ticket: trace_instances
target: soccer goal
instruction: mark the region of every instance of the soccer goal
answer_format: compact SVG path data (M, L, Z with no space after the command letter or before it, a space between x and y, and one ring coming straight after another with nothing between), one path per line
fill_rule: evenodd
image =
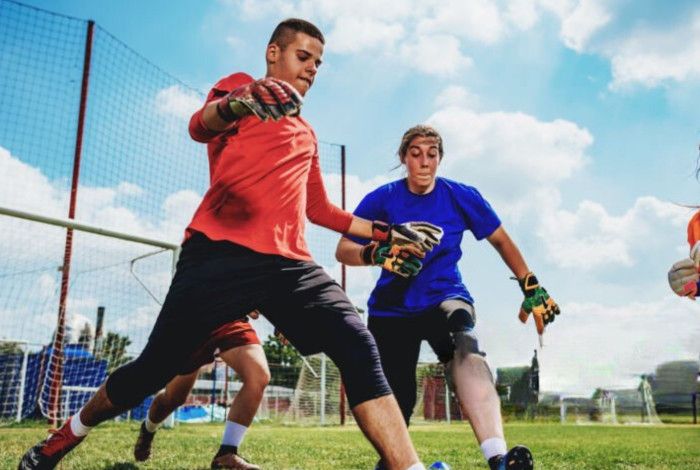
M80 408L112 370L136 356L144 346L170 282L179 249L179 245L78 223L74 220L53 218L0 207L0 243L15 250L5 249L0 270L0 424L34 417L64 420Z

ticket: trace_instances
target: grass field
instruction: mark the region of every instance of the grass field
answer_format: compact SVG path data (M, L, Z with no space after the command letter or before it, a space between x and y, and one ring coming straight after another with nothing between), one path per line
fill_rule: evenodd
M700 426L585 426L550 424L528 424L515 423L505 425L509 444L522 443L529 445L536 457L536 469L700 469ZM61 469L206 469L218 445L223 426L216 424L180 425L172 430L160 430L156 438L153 457L145 464L134 464L131 449L137 436L138 423L109 423L94 430L87 440L64 460ZM292 469L372 469L377 457L354 424L344 427L302 427L258 424L251 429L242 448L242 454L267 470ZM446 461L454 470L486 468L475 440L464 424L416 425L410 433L425 464L438 460ZM0 469L14 469L23 451L45 436L45 424L0 427Z

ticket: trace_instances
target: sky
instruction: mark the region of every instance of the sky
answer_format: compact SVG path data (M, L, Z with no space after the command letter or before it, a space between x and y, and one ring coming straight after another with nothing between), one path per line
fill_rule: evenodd
M700 352L700 306L671 293L665 279L670 264L689 254L684 232L695 205L700 204L700 186L694 174L700 140L700 6L694 1L569 0L437 1L244 0L117 2L31 0L28 4L81 19L92 19L127 46L187 86L159 90L171 105L162 112L187 116L202 97L192 90L207 91L219 78L240 70L257 77L264 75L264 50L271 31L280 20L293 15L315 22L327 36L324 61L302 110L321 140L347 145L348 208L377 186L403 176L395 153L404 130L417 123L429 123L443 134L446 152L438 174L477 187L493 206L541 282L560 305L563 314L547 329L540 357L543 390L588 395L597 387L636 387L636 374L652 372L664 360L697 359ZM486 241L478 242L466 235L460 269L476 301L479 339L492 367L528 364L538 341L532 325L521 325L516 318L522 295L504 264ZM201 179L165 196L171 211L160 220L125 218L124 231L147 226L151 235L180 233L203 191ZM99 223L108 204L112 214L120 198L139 191L116 174L109 193L91 201L88 219ZM377 273L369 268L349 268L349 294L356 304L363 307ZM38 160L20 174L50 180L50 165ZM23 156L12 154L5 160L19 166ZM340 268L323 262L335 276ZM434 358L426 349L423 359Z

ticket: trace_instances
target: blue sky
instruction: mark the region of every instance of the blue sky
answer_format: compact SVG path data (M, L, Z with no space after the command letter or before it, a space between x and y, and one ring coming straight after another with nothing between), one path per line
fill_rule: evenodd
M447 152L441 174L475 186L490 200L524 253L529 264L562 307L562 317L548 330L542 352L543 388L588 394L595 386L623 387L635 384L631 374L651 371L664 359L697 359L700 345L700 310L696 304L671 295L664 279L669 265L686 254L685 225L692 212L675 204L700 204L700 187L693 174L700 141L700 120L696 106L700 97L700 6L694 1L567 0L346 2L333 0L271 1L35 1L29 4L79 18L91 19L150 61L192 87L205 91L220 77L236 71L264 75L263 51L270 33L280 19L297 15L316 22L327 35L326 55L313 89L308 93L303 112L323 141L347 144L350 206L375 186L401 176L400 170L389 171L396 163L395 149L405 128L420 122L432 123L443 133ZM530 325L522 327L515 318L521 295L495 252L485 242L477 244L467 235L461 269L477 301L481 341L494 366L527 363L537 340ZM372 285L366 269L350 269L350 295L361 305Z

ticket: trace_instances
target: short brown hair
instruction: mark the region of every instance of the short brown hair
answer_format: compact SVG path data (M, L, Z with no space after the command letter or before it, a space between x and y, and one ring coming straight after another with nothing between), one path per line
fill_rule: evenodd
M323 44L325 44L325 39L321 31L313 24L305 20L296 18L290 18L279 23L273 32L268 44L276 43L283 51L291 43L293 42L296 34L300 32L308 35L317 39Z
M436 129L427 125L416 125L407 130L404 134L401 140L401 143L397 152L402 164L404 162L404 158L410 144L415 137L433 137L437 139L440 159L442 159L444 152L442 137Z

